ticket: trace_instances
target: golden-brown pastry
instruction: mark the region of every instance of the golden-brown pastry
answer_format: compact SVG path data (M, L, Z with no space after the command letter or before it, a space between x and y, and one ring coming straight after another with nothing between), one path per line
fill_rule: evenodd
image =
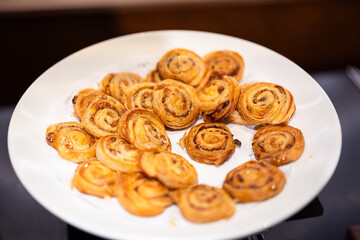
M143 173L135 172L130 173L118 173L116 179L115 190L115 194L117 199L122 206L129 212L135 215L147 217L152 216L158 215L164 211L166 207L170 206L173 202L169 195L169 191L166 186L165 186L156 179L150 179L146 177Z
M158 115L165 125L166 126L172 129L183 129L191 125L197 118L199 113L199 109L197 97L196 93L193 87L177 81L169 79L167 79L156 85L154 90L153 97L153 110L156 115Z
M240 94L237 106L237 109L239 113L244 120L253 124L279 124L288 122L294 114L296 109L295 103L292 94L288 90L281 86L273 83L259 82L261 83L248 84L242 85L240 89Z
M96 160L92 161L84 162L78 165L75 172L74 176L72 180L72 185L79 191L83 193L93 195L99 197L107 197L105 196L112 197L114 194L114 190L115 180L116 176L115 171L107 167L100 162Z
M226 76L221 79L215 79L207 82L207 83L198 93L200 104L200 109L203 113L203 117L205 121L213 122L220 121L226 118L230 113L234 111L239 97L240 88L236 80L232 77Z
M274 165L279 166L283 165L296 160L301 156L304 150L305 145L305 141L302 132L298 129L288 125L284 125L276 126L269 125L259 128L253 137L252 146L256 159L260 160L264 160Z
M100 95L104 95L105 94L101 91L90 88L87 88L80 91L73 97L72 101L74 109L74 113L80 120L83 114L83 113L90 103L95 97Z
M228 121L226 122L242 125L253 125L253 123L245 120L239 113L236 107L235 110L230 113L226 118L225 121Z
M85 110L81 119L81 123L84 129L96 137L101 137L118 133L118 122L121 116L125 111L125 109L123 105L113 97L105 95L101 95L96 97L91 101L89 105Z
M173 49L164 54L160 60L157 65L157 70L159 74L161 79L172 79L176 80L181 81L194 87L199 86L205 78L207 70L205 63L202 58L195 53L189 50L185 49L177 48L179 49Z
M142 82L144 83L139 83L127 88L121 98L124 105L127 110L128 110L135 108L140 108L147 109L152 111L153 109L153 92L156 85L155 83L147 82Z
M222 78L224 76L228 76L235 77L236 81L240 81L243 76L245 63L241 55L236 52L228 50L224 50L222 51L214 51L208 54L203 57L208 69L208 76L209 80L218 79Z
M232 135L231 131L227 127L227 126L221 123L211 122L205 122L192 127L188 133L184 135L180 142L181 146L185 147L191 159L201 163L219 165L227 159L233 152L235 148L235 144Z
M159 117L152 112L148 110L144 109L135 108L124 113L120 120L119 125L119 134L124 137L127 141L138 149L143 151L146 150L160 150L171 151L171 143L166 131L165 127Z
M72 162L79 163L85 161L96 159L96 147L97 139L84 130L79 123L75 122L66 122L54 124L48 127L46 131L46 140L49 145L56 149L61 157Z
M114 170L123 172L127 172L140 171L138 160L138 156L140 151L130 144L124 139L118 135L109 135L99 139L96 149L96 155L99 161L108 167Z
M157 72L157 68L156 68L152 70L146 75L146 76L145 80L149 82L156 83L161 82L162 80L160 76L158 70Z
M104 93L113 97L120 101L124 91L129 87L135 84L146 81L142 78L142 77L134 73L121 72L117 73L110 73L105 76L102 80L100 84L100 88Z
M163 151L143 151L139 156L139 162L140 166L143 171L147 176L156 178L169 188L184 188L192 185L197 184L197 174L196 170L186 159L179 155L174 153Z
M197 223L204 223L217 221L223 219L227 219L231 217L235 212L235 204L231 198L223 189L206 185L207 184L199 184L201 185L196 185L183 189L176 190L171 192L171 196L175 202L179 207L183 216L188 220Z
M286 181L285 175L275 166L269 163L262 161L251 160L230 171L227 175L223 183L223 188L235 199L239 202L249 202L262 201L271 198L280 193L284 186Z

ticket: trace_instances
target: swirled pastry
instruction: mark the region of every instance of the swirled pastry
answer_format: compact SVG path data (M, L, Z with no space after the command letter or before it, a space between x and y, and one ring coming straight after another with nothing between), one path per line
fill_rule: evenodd
M83 162L77 166L74 176L72 180L72 185L79 191L83 193L92 195L100 197L112 197L114 194L115 177L116 177L115 171L107 167L100 162L96 160L94 161Z
M231 131L227 127L227 126L221 123L211 122L205 122L192 127L188 133L184 135L179 144L185 147L191 159L201 163L219 165L227 159L233 152L235 148L235 144L232 135Z
M296 160L301 156L304 150L305 145L305 141L302 132L298 129L288 125L276 126L266 125L268 126L261 127L255 134L252 141L252 146L256 159L260 160L264 160L274 165L279 166L283 165Z
M157 72L157 68L156 68L152 70L146 75L146 76L145 80L149 82L156 83L161 82L162 80L158 71Z
M213 122L220 121L226 118L230 113L234 111L239 97L240 89L238 83L233 77L225 76L221 79L215 79L208 82L198 93L200 104L200 109L203 113L203 117L205 121Z
M253 123L245 120L239 113L236 107L234 111L233 111L226 117L225 121L236 124L243 125L253 125Z
M152 111L153 109L153 91L156 85L155 83L147 82L142 82L144 83L139 83L132 86L125 90L124 94L122 96L122 102L127 110L129 110L135 108L140 108L147 109Z
M171 143L166 131L165 127L159 117L152 112L148 110L144 109L135 108L124 113L120 120L119 125L119 134L124 137L127 141L138 149L143 151L146 150L160 150L171 151Z
M120 101L121 101L121 97L126 89L131 86L138 83L143 82L145 82L143 78L137 74L133 73L120 72L118 73L110 73L106 75L103 79L100 84L100 89L106 94L111 96Z
M187 188L178 190L171 192L171 196L175 202L179 207L183 216L190 221L197 223L204 223L217 221L222 219L226 219L231 218L235 211L235 204L231 198L223 189L206 185L207 184L201 184L199 185L191 186Z
M197 184L197 174L196 170L186 159L179 155L174 153L163 151L143 151L139 156L139 163L141 168L146 175L150 177L155 177L165 185L170 188L184 188L192 185Z
M224 76L229 76L234 77L237 81L241 80L243 76L245 63L241 55L236 52L228 50L221 51L214 51L208 54L203 57L208 69L208 76L209 80L220 79Z
M184 82L185 83L194 87L198 86L200 84L204 81L207 70L205 63L202 58L195 53L189 50L185 49L177 48L179 49L173 49L167 52L160 60L157 65L157 70L159 74L161 79L172 79Z
M240 94L237 106L237 109L242 118L246 121L255 124L279 124L288 122L294 114L296 109L295 103L292 94L288 90L281 86L276 84L271 83L259 82L261 83L248 84L242 85L240 89Z
M59 155L63 158L72 162L79 163L84 161L96 159L96 145L97 141L96 138L91 135L83 129L79 123L75 122L66 122L64 123L60 123L54 124L48 127L46 131L46 140L48 144L57 150Z
M101 95L94 98L89 105L85 110L81 119L81 123L84 129L96 137L101 137L117 133L118 131L118 122L121 116L125 111L125 109L123 105L113 97L105 95Z
M153 110L156 115L158 115L163 122L166 126L172 129L183 129L189 126L197 119L199 111L198 102L196 93L193 87L189 86L178 81L168 79L163 81L156 86L154 90L153 97Z
M138 156L140 151L130 144L124 139L117 135L111 135L100 138L96 147L96 155L99 161L110 168L117 171L126 172L140 171L138 160Z
M161 183L155 179L150 179L144 176L144 174L137 172L130 173L118 173L116 178L115 191L116 197L120 204L129 212L135 215L147 217L148 216L154 216L159 214L163 212L166 207L170 206L173 202L169 195L169 190Z
M275 166L271 164L264 161L259 161L251 160L234 169L228 173L223 183L223 188L235 199L240 202L249 202L262 201L271 198L280 193L284 186L286 181L285 175Z
M80 120L83 114L83 113L90 103L94 98L100 95L104 95L105 94L101 91L90 88L87 88L80 91L73 97L72 101L74 109L74 113Z

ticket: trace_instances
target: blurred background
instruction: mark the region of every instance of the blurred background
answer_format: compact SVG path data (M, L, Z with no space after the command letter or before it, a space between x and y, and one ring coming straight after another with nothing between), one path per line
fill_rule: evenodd
M355 183L359 183L360 156L357 150L360 142L360 92L349 76L349 66L360 67L360 0L354 0L112 0L0 0L0 58L2 89L0 96L0 191L2 195L0 202L0 239L69 239L73 236L68 232L76 231L38 205L20 184L11 166L7 149L7 129L12 112L18 100L34 80L47 69L63 58L74 52L97 42L122 35L144 31L174 29L197 30L225 34L245 39L265 46L287 57L311 74L327 93L332 101L339 115L343 133L343 145L341 158L337 169L332 179L318 197L323 210L319 216L294 220L279 224L263 235L264 239L356 239L356 234L360 220L360 189Z

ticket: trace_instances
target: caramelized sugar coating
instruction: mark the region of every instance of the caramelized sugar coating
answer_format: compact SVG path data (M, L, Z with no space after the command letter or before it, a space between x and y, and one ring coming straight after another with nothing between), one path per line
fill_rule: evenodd
M78 165L75 172L74 176L72 180L72 185L79 191L83 193L93 195L99 197L111 197L114 195L115 175L116 177L115 171L107 167L100 162L96 160L92 161L84 162Z
M185 49L177 48L179 49L173 49L164 54L160 60L157 65L157 70L159 74L161 79L172 79L180 81L192 86L195 87L199 85L204 81L207 70L206 65L202 58L195 53L189 50Z
M200 109L203 113L203 117L205 121L213 122L220 121L226 118L230 113L234 111L239 98L240 88L236 80L232 77L225 76L221 79L215 79L207 82L207 83L198 93L200 104Z
M183 188L187 187L191 185L197 184L197 174L196 170L186 159L179 155L174 153L163 151L143 151L139 157L139 161L141 169L145 172L147 176L156 178L169 188Z
M125 90L125 91L121 98L124 105L127 110L138 108L146 109L152 111L153 109L153 95L154 89L156 85L155 83L147 82L142 82L144 83L139 83L132 86Z
M237 80L235 81L239 81L243 78L245 64L243 59L241 55L234 51L228 50L224 50L220 51L214 51L208 54L203 57L208 69L208 76L209 80L218 79L224 76L229 76L233 77Z
M120 135L124 137L125 140L134 146L138 149L142 151L149 150L160 150L171 151L171 143L166 131L165 127L159 117L152 112L148 110L144 109L135 108L124 113L120 120L118 129Z
M180 209L183 216L188 220L197 223L204 223L218 221L218 220L231 218L235 212L235 204L231 198L223 189L206 185L207 184L199 184L201 185L196 185L183 189L181 189L171 192L171 196Z
M81 123L84 129L93 135L98 138L109 135L116 134L118 131L118 123L120 118L125 111L125 109L123 105L113 97L105 95L101 95L94 98L86 109L81 119Z
M278 126L266 125L268 126L261 127L255 134L252 141L252 146L256 159L260 160L264 160L276 166L280 166L294 161L299 158L302 154L304 150L305 146L305 141L302 132L298 129L288 125L284 125Z
M127 172L140 171L138 160L138 156L140 151L130 144L123 138L116 134L117 135L111 135L100 138L97 145L96 150L96 155L99 161L108 167L114 170L123 172Z
M153 110L156 115L158 115L166 126L172 129L183 129L190 126L197 118L199 113L199 108L198 104L197 95L193 87L174 80L168 79L157 84L154 90L153 99Z
M279 124L288 122L294 114L296 109L295 103L292 94L288 90L281 86L273 83L259 82L261 83L248 84L242 85L240 89L240 94L238 102L237 109L239 113L244 120L253 124Z
M56 149L61 157L72 162L79 163L84 161L96 159L96 147L97 139L84 130L79 123L75 122L66 122L54 124L48 127L46 131L46 140L49 145Z
M136 172L131 173L118 173L116 178L115 193L117 199L122 206L129 212L135 215L146 217L158 215L164 211L166 207L170 206L173 202L169 195L169 189L157 180L148 178L142 173Z
M120 101L121 101L121 97L126 89L135 84L146 81L143 78L137 74L133 73L121 72L117 72L119 73L110 73L105 76L102 80L100 84L100 90L101 90L107 95L109 95Z
M232 134L225 124L219 123L206 122L197 125L191 128L188 134L184 135L179 144L185 147L191 159L201 163L219 165L227 159L233 152L235 148L235 144L233 139Z
M223 188L235 199L239 202L251 202L262 201L271 198L280 193L284 186L286 181L285 175L275 166L271 164L264 161L259 161L251 160L239 166L228 173L223 183Z
M80 91L76 94L72 100L74 109L74 113L80 120L85 110L93 99L98 96L100 95L104 95L105 94L101 91L90 88L87 88Z

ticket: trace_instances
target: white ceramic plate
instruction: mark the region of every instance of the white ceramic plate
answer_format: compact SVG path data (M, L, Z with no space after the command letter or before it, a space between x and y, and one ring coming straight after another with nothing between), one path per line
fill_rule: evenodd
M25 187L36 200L52 213L68 223L83 230L99 236L115 239L213 239L242 237L257 233L282 221L294 214L316 197L330 179L337 165L341 148L341 130L337 114L330 100L318 84L302 69L286 58L268 49L253 43L233 37L211 33L191 31L156 31L129 35L112 39L93 45L73 54L56 64L39 77L24 94L16 107L10 123L8 135L8 145L11 161L17 175ZM201 56L214 50L230 49L242 54L246 64L244 77L241 83L264 81L280 84L290 90L294 97L297 108L296 114L290 122L291 125L302 130L306 144L304 154L295 162L281 167L288 179L284 189L278 196L263 202L247 204L237 204L236 214L230 219L206 224L194 224L184 219L176 206L169 207L159 216L147 218L139 217L127 213L118 203L116 199L102 199L80 193L75 189L71 189L70 184L76 165L60 158L55 150L46 144L45 131L49 125L60 122L77 120L73 114L71 99L79 90L89 87L97 88L97 85L108 72L134 72L144 77L152 69L163 54L170 49L180 47L192 50ZM251 140L255 130L243 126L230 124L229 128L242 143L229 160L219 167L198 164L190 159L185 150L181 149L177 143L185 131L168 131L173 147L173 151L189 159L198 171L199 182L221 187L226 174L235 167L254 158L251 147Z

